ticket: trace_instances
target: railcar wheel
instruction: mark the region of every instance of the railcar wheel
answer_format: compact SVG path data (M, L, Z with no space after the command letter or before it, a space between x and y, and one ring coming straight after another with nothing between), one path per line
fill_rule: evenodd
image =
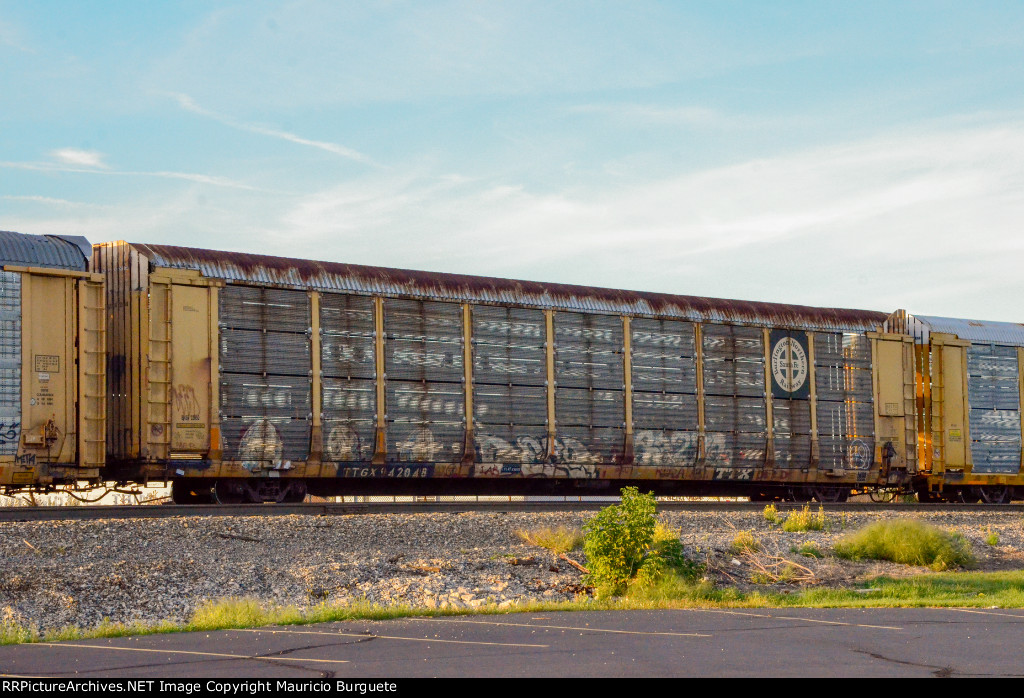
M248 489L243 483L237 481L225 480L218 480L213 488L214 498L217 504L235 504L244 503L250 501Z
M1007 504L1012 500L1013 488L1008 486L980 486L973 489L982 502L989 504Z

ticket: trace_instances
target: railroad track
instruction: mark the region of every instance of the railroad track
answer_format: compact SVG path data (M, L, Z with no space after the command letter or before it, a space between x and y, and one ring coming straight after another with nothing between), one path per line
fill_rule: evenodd
M510 513L585 511L596 511L614 502L606 501L520 501L497 502L458 501L454 502L357 502L335 503L200 505L123 505L12 507L0 507L0 522L16 522L58 520L142 519L151 518L241 516L332 516L378 514L454 513L477 512ZM850 502L839 504L809 504L815 511L819 505L829 512L899 511L903 513L949 511L954 512L1024 512L1024 503L999 505L985 504L928 504ZM764 510L765 502L725 501L720 502L700 501L658 501L658 511L756 512ZM779 511L784 512L808 506L801 503L774 503Z

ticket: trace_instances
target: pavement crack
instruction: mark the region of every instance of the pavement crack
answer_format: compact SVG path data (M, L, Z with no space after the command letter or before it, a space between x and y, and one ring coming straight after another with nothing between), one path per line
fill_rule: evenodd
M901 665L923 668L931 670L934 676L938 678L948 678L956 675L956 670L950 666L940 666L892 658L878 653L865 650L853 650L857 652L885 662Z

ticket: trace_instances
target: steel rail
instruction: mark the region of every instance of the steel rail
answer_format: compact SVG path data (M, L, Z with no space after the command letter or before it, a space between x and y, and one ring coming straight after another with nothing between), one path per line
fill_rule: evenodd
M611 500L589 501L430 502L355 502L333 503L256 504L43 506L0 507L0 523L63 520L133 519L183 517L262 516L343 516L377 514L475 513L534 513L596 511L616 502ZM990 512L995 513L1024 512L1024 504L933 504L856 502L852 503L810 503L812 510L821 507L826 511L849 513L887 511L906 513L939 512ZM712 512L763 512L766 502L658 501L658 511ZM778 502L773 505L781 512L803 509L807 503Z

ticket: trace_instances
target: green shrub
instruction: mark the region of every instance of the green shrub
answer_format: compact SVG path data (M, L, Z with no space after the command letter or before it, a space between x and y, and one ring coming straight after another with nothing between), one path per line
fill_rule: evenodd
M766 521L770 523L778 523L779 520L777 508L775 504L769 504L764 507L763 511L763 515Z
M703 574L703 566L689 559L680 540L678 532L657 523L649 551L642 562L633 581L629 584L630 596L633 596L635 591L650 589L663 583L667 576L677 578L680 583L692 582Z
M783 531L792 532L819 531L825 529L825 517L823 508L819 507L818 513L812 513L809 504L798 511L791 512L782 523Z
M988 545L993 547L999 544L1000 539L998 533L988 530L985 540Z
M644 563L656 566L664 562L648 561L655 537L656 522L655 517L656 504L653 494L641 495L635 486L622 489L621 504L606 507L584 525L584 547L589 573L585 578L585 582L595 587L599 596L618 595L624 591L628 583L635 578ZM649 577L657 576L657 570L652 568L645 574Z
M910 565L927 566L935 570L944 570L954 567L973 567L976 563L968 542L961 535L944 531L916 520L906 519L898 519L877 522L846 536L835 545L835 551L838 556L848 559L873 559L886 560Z

